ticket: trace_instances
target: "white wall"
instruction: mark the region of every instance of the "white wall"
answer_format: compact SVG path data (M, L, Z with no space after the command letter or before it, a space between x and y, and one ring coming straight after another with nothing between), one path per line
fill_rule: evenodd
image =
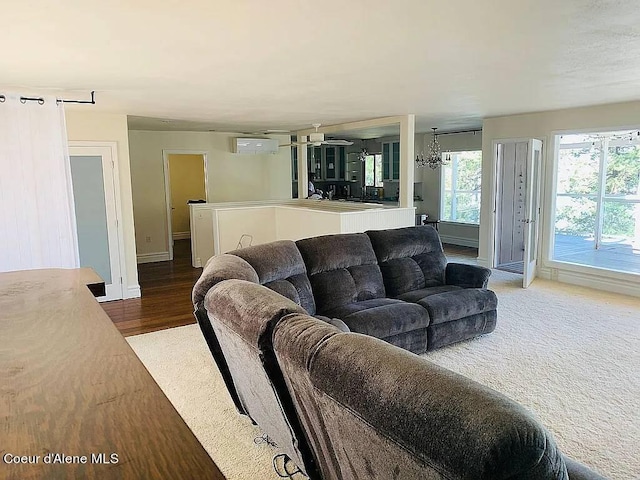
M291 161L289 148L282 148L276 155L242 155L232 153L232 139L242 135L237 134L210 132L162 132L133 130L128 133L131 156L131 179L133 187L133 201L136 230L136 244L139 256L162 255L168 252L167 226L163 166L163 150L188 150L205 152L207 156L207 183L208 201L214 203L220 202L269 199L283 199L291 197ZM287 135L271 136L282 143L290 141Z
M420 173L416 173L416 181L422 181L422 208L418 209L417 213L427 213L431 219L440 219L441 195L441 168L433 169L427 167L417 169ZM450 223L440 223L439 232L443 242L453 244L478 247L479 226ZM457 152L462 151L473 151L482 149L482 132L471 133L443 135L437 137L443 151ZM422 152L426 154L433 137L431 133L416 135L415 148L417 153ZM420 203L416 204L420 208ZM482 194L484 198L484 189Z
M219 249L220 253L224 253L240 248L252 245L258 245L274 241L278 239L277 234L275 206L258 207L238 208L226 210L218 210L216 213L217 221L213 228L218 230L216 237L219 238Z
M479 256L479 262L485 265L491 265L493 257L493 235L491 222L493 210L491 195L487 195L494 187L494 173L492 146L494 140L517 138L538 138L544 141L543 166L541 236L542 268L547 267L549 241L552 231L550 216L550 201L553 184L553 158L554 154L551 141L556 134L568 131L600 131L612 129L637 129L640 125L640 101L622 103L499 117L485 119L483 123L483 153L482 198ZM610 277L599 286L613 288L626 288L629 282L622 280L618 286ZM552 278L560 278L562 269L551 269L547 274ZM595 279L596 275L591 275L591 280Z
M117 147L120 195L120 201L122 213L121 223L124 240L124 250L125 266L123 280L125 298L140 297L140 289L138 284L133 206L132 201L132 190L127 122L127 115L115 114L93 113L79 106L82 110L66 110L65 114L68 140L73 141L104 142L116 142Z

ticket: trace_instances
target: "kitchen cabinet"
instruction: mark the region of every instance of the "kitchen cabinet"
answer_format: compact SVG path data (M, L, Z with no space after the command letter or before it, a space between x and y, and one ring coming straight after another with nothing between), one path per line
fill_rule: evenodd
M316 181L339 181L347 178L347 162L346 147L340 146L330 146L312 147L308 147L308 171L315 174Z
M339 178L346 180L347 170L346 160L347 158L346 151L346 147L338 147L338 158Z
M323 158L322 151L322 147L318 147L310 146L308 149L307 158L308 168L308 172L314 173L316 181L321 180L325 177L323 177L322 158Z
M397 142L386 142L382 144L383 166L383 181L399 181L400 159L400 144L398 140Z
M363 164L360 158L359 153L353 152L348 154L348 159L346 162L346 166L344 180L351 182L355 182L359 183L362 176Z
M324 160L325 170L325 174L324 178L327 180L334 180L337 178L337 174L338 168L337 169L336 147L331 146L327 146L324 150L325 157Z

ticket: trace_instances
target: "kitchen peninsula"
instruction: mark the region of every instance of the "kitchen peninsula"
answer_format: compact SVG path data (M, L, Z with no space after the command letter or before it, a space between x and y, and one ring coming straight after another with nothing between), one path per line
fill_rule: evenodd
M193 267L202 267L211 256L233 250L237 248L280 240L296 240L319 235L343 233L356 233L371 230L394 228L415 225L415 207L403 208L377 204L321 200L292 199L285 200L190 204L190 216L192 263Z

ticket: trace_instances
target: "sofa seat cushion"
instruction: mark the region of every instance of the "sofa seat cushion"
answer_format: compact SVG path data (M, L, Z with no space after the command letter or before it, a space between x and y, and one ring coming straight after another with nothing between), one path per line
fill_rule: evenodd
M486 289L473 288L475 289L462 289L430 295L416 302L426 309L429 313L432 325L452 321L497 309L497 298L494 292Z
M411 291L400 295L397 298L404 301L413 303L417 303L424 298L428 296L442 293L454 291L461 290L461 287L457 286L449 285L443 285L441 286L429 287Z
M429 315L425 309L418 304L405 302L395 299L379 298L343 305L335 308L328 312L322 312L326 316L340 318L349 328L353 332L365 334L384 339L388 337L427 327L430 322Z

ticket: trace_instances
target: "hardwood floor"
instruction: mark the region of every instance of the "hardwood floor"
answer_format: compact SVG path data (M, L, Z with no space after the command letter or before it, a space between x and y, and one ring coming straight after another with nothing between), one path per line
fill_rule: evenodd
M195 323L191 298L191 289L203 270L191 266L190 240L176 240L174 247L174 260L170 261L142 264L138 265L139 282L141 287L142 298L107 302L101 304L104 309L121 333L125 336L134 335L179 326Z
M170 261L142 264L138 266L139 281L142 293L142 298L107 302L100 304L124 336L140 334L195 323L191 298L191 290L203 269L191 267L190 240L176 240L174 247L174 260ZM477 249L448 245L444 245L445 252L451 261L474 263L477 256Z

